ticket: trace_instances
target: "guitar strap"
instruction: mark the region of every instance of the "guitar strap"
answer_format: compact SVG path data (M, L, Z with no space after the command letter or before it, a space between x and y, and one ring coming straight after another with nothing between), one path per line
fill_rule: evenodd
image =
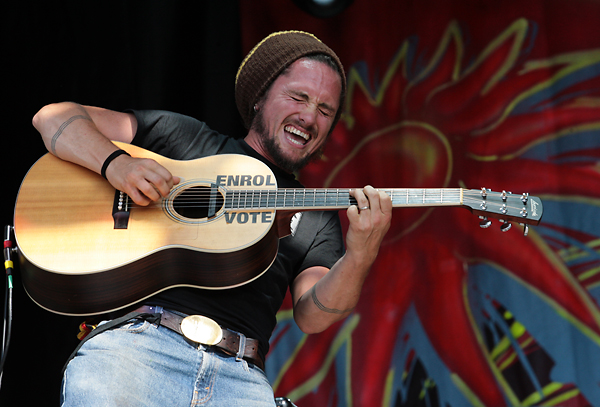
M121 317L109 321L99 326L89 333L86 337L82 339L67 360L62 370L62 375L63 375L69 363L76 355L82 346L86 341L99 334L108 330L122 325L128 321L134 319L141 318L151 323L157 322L161 317L161 313L145 313L133 311Z

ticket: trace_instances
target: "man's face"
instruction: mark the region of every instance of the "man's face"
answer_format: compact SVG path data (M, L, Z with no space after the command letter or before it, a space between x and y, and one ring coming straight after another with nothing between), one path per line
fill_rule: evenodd
M285 73L279 76L272 84L266 96L262 101L246 141L267 159L288 172L294 172L306 165L314 155L320 151L327 139L328 134L338 109L341 90L341 80L339 74L325 63L309 59L303 58L294 62Z

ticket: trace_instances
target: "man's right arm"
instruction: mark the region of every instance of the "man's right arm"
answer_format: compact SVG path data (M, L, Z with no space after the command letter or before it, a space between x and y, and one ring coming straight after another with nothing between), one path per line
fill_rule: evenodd
M75 163L99 173L106 159L119 148L111 140L131 143L137 130L137 122L133 114L118 112L96 107L84 106L68 102L46 105L33 117L33 125L40 133L49 152L61 159ZM172 187L180 180L153 160L133 158L126 155L120 155L114 159L106 169L106 177L114 187L126 193L138 204L145 205L167 195Z

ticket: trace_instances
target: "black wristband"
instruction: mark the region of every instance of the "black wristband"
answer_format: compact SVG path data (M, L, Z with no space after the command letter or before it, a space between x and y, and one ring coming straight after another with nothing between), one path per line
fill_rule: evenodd
M101 169L101 173L102 177L106 179L106 171L110 163L117 157L124 154L129 156L131 155L124 150L120 149L119 149L110 154L105 160Z

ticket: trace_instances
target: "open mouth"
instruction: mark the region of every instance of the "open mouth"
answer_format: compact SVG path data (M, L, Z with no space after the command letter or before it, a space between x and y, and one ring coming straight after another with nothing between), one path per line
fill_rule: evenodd
M289 125L284 128L287 134L287 139L293 143L302 146L306 145L309 140L312 139L310 135L292 126Z

